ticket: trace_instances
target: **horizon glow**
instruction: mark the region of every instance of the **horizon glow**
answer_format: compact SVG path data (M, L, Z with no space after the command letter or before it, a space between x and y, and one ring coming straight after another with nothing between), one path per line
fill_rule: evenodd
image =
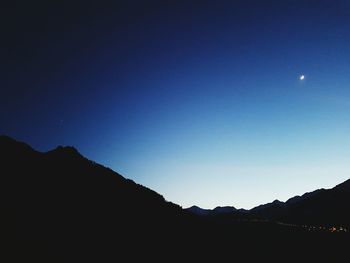
M0 98L0 132L26 142L43 152L59 145L72 145L88 158L111 168L121 174L160 193L168 200L185 207L196 205L205 208L220 206L232 206L246 209L278 199L282 201L321 188L330 188L350 178L350 9L348 1L276 1L238 1L211 1L166 3L162 1L149 2L127 1L91 9L88 14L79 6L49 8L41 11L34 6L28 8L28 12L9 12L5 18L12 29L4 33L4 62L7 66L0 84L2 91Z

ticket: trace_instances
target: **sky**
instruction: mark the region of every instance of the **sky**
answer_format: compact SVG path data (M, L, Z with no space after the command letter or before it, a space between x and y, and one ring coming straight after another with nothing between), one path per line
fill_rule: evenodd
M350 0L309 0L155 1L136 1L11 1L3 6L1 18L0 133L28 143L37 150L47 151L59 145L72 145L88 158L107 166L121 174L160 193L168 200L185 207L196 205L206 208L228 205L246 209L278 199L284 201L291 197L320 188L330 188L350 178Z

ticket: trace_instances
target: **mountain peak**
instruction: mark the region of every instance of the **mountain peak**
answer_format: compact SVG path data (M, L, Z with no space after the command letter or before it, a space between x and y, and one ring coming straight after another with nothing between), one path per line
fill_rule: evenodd
M231 206L218 206L214 208L213 211L213 212L218 213L229 213L233 212L237 210L235 207Z
M273 201L272 204L283 204L283 202L277 199Z
M199 207L195 205L192 206L186 209L188 211L194 214L199 215L206 215L212 210L206 209L204 209Z
M77 156L82 157L82 156L77 149L72 146L64 146L58 145L54 150L50 151L49 152L49 153L62 154L72 156Z
M195 205L192 206L186 209L187 210L195 214L200 215L218 214L224 214L234 212L237 210L235 207L229 206L218 206L211 210L212 209L204 209L199 207Z
M76 154L80 154L76 148L72 146L64 146L61 145L57 146L55 150L58 151L68 152Z

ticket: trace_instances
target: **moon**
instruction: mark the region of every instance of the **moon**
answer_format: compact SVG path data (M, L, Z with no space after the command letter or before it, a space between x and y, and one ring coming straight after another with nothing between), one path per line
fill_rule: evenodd
M303 74L299 76L300 81L301 80L304 80L305 78L305 74L304 76Z

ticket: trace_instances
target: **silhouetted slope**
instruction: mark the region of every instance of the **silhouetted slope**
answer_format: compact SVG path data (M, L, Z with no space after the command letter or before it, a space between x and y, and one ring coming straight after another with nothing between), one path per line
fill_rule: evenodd
M271 203L260 205L250 210L234 210L225 212L225 218L234 219L261 219L286 223L290 223L300 225L323 226L327 227L334 226L342 226L350 229L350 179L344 182L331 189L320 189L300 196L296 196L284 202L276 200ZM213 216L224 218L216 208L212 210L207 210L200 215ZM195 213L192 208L187 210ZM199 211L202 209L198 207L197 210Z
M165 201L163 197L155 192L126 179L109 169L90 161L79 154L77 150L72 147L59 147L47 153L39 153L23 143L19 143L7 137L0 137L0 151L2 158L2 170L1 185L5 186L3 193L9 198L8 203L18 208L21 214L19 218L27 218L19 225L24 224L23 231L34 231L36 236L41 236L53 235L51 231L57 231L57 236L66 233L82 235L88 230L88 235L101 233L108 234L114 231L120 231L121 223L135 224L135 228L141 226L146 227L150 224L162 224L167 220L174 220L182 211L179 206ZM48 222L57 224L54 230L48 226L44 227ZM91 222L101 225L96 229L90 227ZM32 227L26 227L30 223ZM30 236L34 233L26 233Z
M186 210L194 214L202 216L212 215L225 214L231 213L236 211L237 210L233 207L229 206L220 207L222 206L215 207L214 209L204 209L197 206L191 206L193 207L186 208Z
M271 220L275 220L288 223L303 224L321 226L343 226L350 227L350 185L349 180L331 189L321 189L299 196L291 198L284 203L276 200L274 203L261 206L254 208L249 212L255 216L260 216Z
M277 256L276 251L283 252L290 247L303 251L306 243L310 252L310 244L316 243L318 251L320 247L339 246L346 243L342 237L307 233L302 229L289 227L268 222L240 221L241 218L251 219L249 212L229 207L218 208L208 217L197 216L170 202L165 201L162 196L151 190L123 177L114 171L85 158L74 147L59 147L46 153L37 152L27 145L5 136L0 136L0 177L2 213L8 218L9 238L15 244L12 255L20 258L13 261L22 262L31 258L38 262L39 257L43 262L78 262L87 261L100 262L121 261L125 256L129 261L144 259L149 259L166 261L170 258L178 261L191 258L197 260L219 260L235 253L236 260L240 254L244 256L245 261L258 255L259 259L263 257L272 258ZM301 202L296 202L296 213L308 209L299 204L306 202L306 207L317 206L323 202L333 201L347 196L349 186L348 182L335 188L335 192L324 197L311 196ZM344 199L339 207L346 204L348 199Z
M215 207L213 210L214 213L221 214L231 213L236 211L237 209L231 206L223 206L225 207L217 206L219 207Z
M285 210L286 208L284 203L278 200L276 200L274 201L266 204L260 205L250 210L249 209L249 213L252 217L259 218L263 218L270 219L282 216L286 212Z
M0 140L1 172L1 183L2 202L8 215L14 218L16 239L31 242L41 241L53 248L59 248L62 243L69 247L82 249L92 243L95 250L101 242L105 244L99 249L103 249L108 244L117 244L121 247L135 246L140 247L148 242L150 238L160 241L166 238L179 236L179 230L187 228L192 216L188 214L177 205L165 201L163 197L155 192L132 181L124 178L111 170L89 160L80 155L77 150L72 147L59 147L46 153L37 152L27 145L16 141L8 137L1 136ZM62 252L69 254L70 250L66 247Z
M250 210L224 209L225 218L236 219L261 219L286 223L290 223L300 225L323 226L327 227L334 226L342 226L350 229L350 179L344 182L331 189L320 189L315 191L291 198L285 202L283 202L276 200L271 203L260 205ZM187 210L198 215L213 216L223 218L221 211L216 208L212 210L208 209L203 214L195 211L202 211L202 209L196 206L196 210L189 208Z
M207 215L209 214L211 210L207 209L204 209L194 205L195 206L192 206L186 209L190 212L194 214L202 216Z

